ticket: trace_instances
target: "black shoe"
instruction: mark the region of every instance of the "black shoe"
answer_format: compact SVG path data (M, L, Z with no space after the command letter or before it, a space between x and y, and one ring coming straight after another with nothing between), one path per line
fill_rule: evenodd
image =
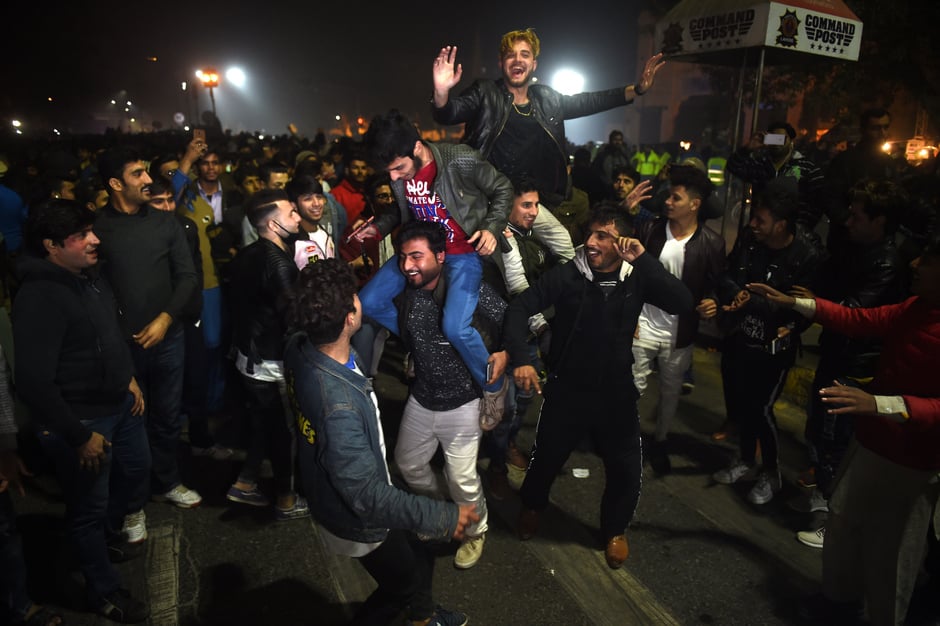
M667 449L666 442L653 442L650 447L649 456L650 465L656 474L661 475L665 475L670 473L672 468Z
M147 547L146 542L129 543L123 540L117 540L107 546L109 558L112 563L122 563L133 559L145 554Z
M96 609L99 614L115 622L131 624L145 621L150 616L150 611L147 605L132 597L126 589L119 588L104 598L103 603Z
M863 623L864 613L862 602L837 602L830 599L821 593L817 593L800 601L798 607L798 614L801 620L807 623L831 626L855 626Z

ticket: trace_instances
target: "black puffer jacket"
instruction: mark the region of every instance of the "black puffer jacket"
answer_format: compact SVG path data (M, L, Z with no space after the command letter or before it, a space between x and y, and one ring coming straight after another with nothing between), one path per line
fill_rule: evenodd
M285 302L284 295L293 285L299 272L292 258L272 242L262 238L242 250L233 261L232 283L234 331L234 342L239 351L248 358L249 363L258 363L262 360L283 361L286 326L284 319Z
M92 433L79 420L116 414L127 397L133 366L128 346L119 325L115 297L107 281L91 273L74 274L44 259L26 255L20 257L17 269L23 283L15 298L12 317L15 347L15 379L17 391L30 410L33 426L52 430L74 448L86 442Z
M443 107L437 108L431 104L433 118L438 124L449 125L466 123L463 142L479 150L485 159L489 159L493 146L506 124L513 104L513 97L501 79L496 81L490 80L478 80L456 97L451 97ZM532 115L553 140L558 148L558 175L555 180L566 181L568 158L565 147L564 121L605 111L629 103L625 98L625 87L568 96L564 95L545 85L535 84L528 87L529 100L532 104ZM565 196L565 188L554 190L561 196Z

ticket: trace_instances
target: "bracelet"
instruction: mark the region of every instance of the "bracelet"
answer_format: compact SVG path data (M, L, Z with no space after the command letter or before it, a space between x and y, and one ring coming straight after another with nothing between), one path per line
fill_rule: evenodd
M635 95L640 96L642 96L649 90L643 91L640 90L639 83L635 83L637 84L634 84L634 89Z

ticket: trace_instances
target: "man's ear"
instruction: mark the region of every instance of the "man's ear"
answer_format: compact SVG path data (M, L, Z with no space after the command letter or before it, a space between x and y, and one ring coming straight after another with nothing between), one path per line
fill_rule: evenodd
M123 188L123 182L117 178L113 177L108 180L108 185L112 190L117 191L121 191Z
M52 239L47 238L42 240L42 245L45 250L50 254L58 247Z

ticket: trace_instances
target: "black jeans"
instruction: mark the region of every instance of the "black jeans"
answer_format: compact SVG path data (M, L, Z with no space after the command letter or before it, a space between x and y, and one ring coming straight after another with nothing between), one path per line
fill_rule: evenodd
M793 350L774 355L762 350L727 342L722 353L721 370L727 417L739 425L740 458L749 465L755 464L756 442L760 441L762 462L765 469L772 471L777 470L778 450L777 430L773 406L783 389L789 369L794 361L795 355Z
M32 603L27 591L27 572L21 538L16 528L16 517L9 490L0 494L0 623L15 623L23 620Z
M249 436L245 462L239 474L239 480L256 484L260 476L261 466L265 457L270 460L277 495L285 495L295 492L294 477L295 446L293 430L288 421L288 416L293 414L285 409L286 393L284 382L269 382L256 380L243 375L242 380L246 393Z
M523 505L529 509L540 511L547 508L551 486L570 455L586 434L592 436L595 449L603 461L606 480L600 508L600 525L604 540L624 533L635 512L641 489L642 459L636 391L631 381L625 380L623 385L599 391L584 391L551 381L546 385L531 461L520 494Z
M431 591L434 561L434 556L429 545L419 540L413 533L392 529L383 543L375 550L359 560L379 586L359 609L352 623L356 626L386 626L403 610L408 618L415 621L426 619L432 615L435 609Z

